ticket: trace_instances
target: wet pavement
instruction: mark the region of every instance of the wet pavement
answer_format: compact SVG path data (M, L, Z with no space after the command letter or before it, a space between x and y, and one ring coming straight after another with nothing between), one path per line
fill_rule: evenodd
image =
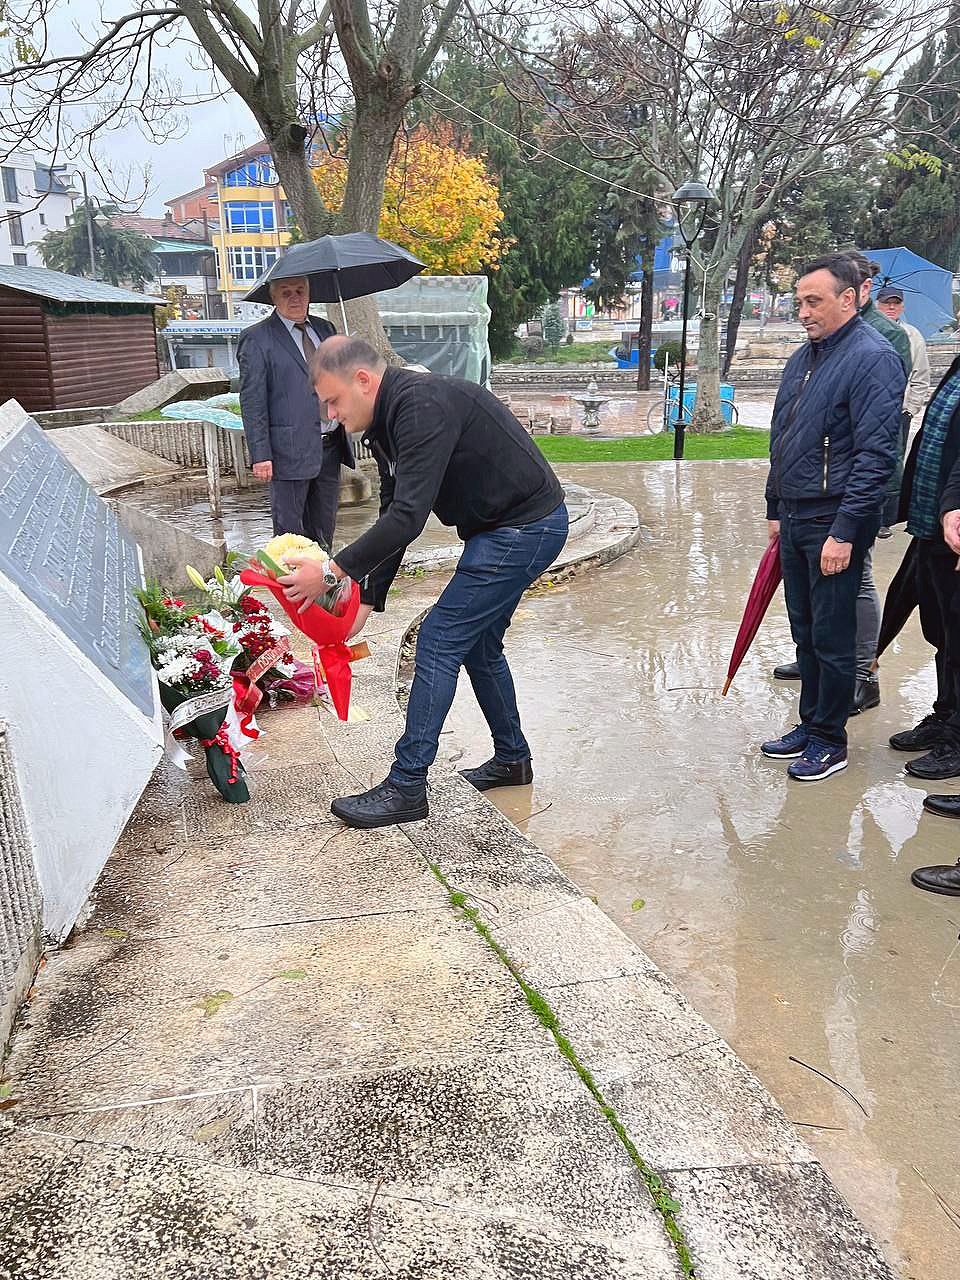
M767 673L792 652L781 596L777 599L726 700L719 693L746 594L765 543L761 462L572 466L563 476L634 502L651 535L637 550L597 574L531 595L521 604L508 643L538 773L533 791L493 793L507 814L659 964L772 1091L906 1280L955 1280L960 1271L960 1231L948 1211L960 1209L960 1100L956 1068L960 1007L960 902L921 893L908 884L913 867L957 858L960 830L920 811L925 788L905 778L903 757L887 747L888 734L914 723L929 709L934 683L931 656L914 621L882 665L883 706L851 723L851 767L821 785L788 784L783 765L760 757L757 742L795 721L796 686L776 684ZM443 742L446 759L474 763L489 754L486 731L464 683ZM893 573L907 541L901 533L876 548L876 571L882 588Z

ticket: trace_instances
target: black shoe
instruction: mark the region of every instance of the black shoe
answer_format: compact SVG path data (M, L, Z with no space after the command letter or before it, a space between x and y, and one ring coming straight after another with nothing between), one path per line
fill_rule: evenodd
M514 763L501 762L495 757L484 764L474 769L461 771L459 775L481 792L498 788L516 786L530 786L533 781L532 760L528 760Z
M889 744L893 749L906 752L927 751L944 740L945 722L932 714L927 716L912 729L895 734L889 740Z
M853 716L880 705L880 693L878 676L871 676L866 678L858 678L853 699L850 708L849 715Z
M785 681L792 680L801 680L801 675L798 661L789 663L780 665L774 668L772 676L776 679Z
M882 526L878 531L876 537L882 539L887 539L891 537L893 533L893 530L887 526Z
M403 793L389 781L385 781L363 794L336 799L331 806L332 813L351 828L370 829L427 819L429 812L425 788L415 794Z
M907 772L915 777L927 780L939 780L956 777L960 777L960 748L952 740L939 742L928 754L907 762L905 767Z
M955 818L960 818L960 795L938 795L928 794L923 800L923 808L927 811L940 816Z
M960 862L953 866L934 866L918 868L911 874L911 881L916 887L935 893L950 896L960 896Z

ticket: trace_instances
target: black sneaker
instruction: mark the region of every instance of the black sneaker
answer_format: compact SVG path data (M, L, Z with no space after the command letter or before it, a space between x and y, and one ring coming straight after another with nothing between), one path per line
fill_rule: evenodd
M530 786L533 781L532 763L530 759L518 762L502 762L495 757L484 764L473 769L461 771L460 776L478 790L483 791L514 786Z
M889 739L889 745L896 750L907 752L927 751L944 740L946 726L944 721L935 715L930 713L912 729L897 733Z
M944 740L935 745L929 753L906 763L906 771L912 776L927 780L941 780L960 776L960 748L951 740Z
M360 829L373 829L396 824L413 822L427 819L429 812L425 787L416 793L402 792L388 780L362 794L336 799L331 806L332 813L349 827Z
M774 679L785 681L802 679L798 661L792 662L780 665L774 668L773 675Z

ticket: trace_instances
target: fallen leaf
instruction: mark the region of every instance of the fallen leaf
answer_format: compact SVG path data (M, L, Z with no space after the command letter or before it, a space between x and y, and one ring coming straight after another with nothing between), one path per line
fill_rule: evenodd
M645 899L637 898L631 904L631 911L636 912L642 910L645 906Z
M12 1084L8 1081L0 1082L0 1100L4 1100L10 1097L12 1090Z
M292 980L299 980L307 977L307 971L303 969L291 969L280 973L276 976L280 978Z
M222 990L203 997L199 1003L199 1007L203 1007L206 1018L212 1017L225 1004L234 999L233 992Z
M18 1104L21 1099L14 1098L11 1098L0 1101L0 1111L6 1110Z
M126 931L115 928L107 928L100 930L103 936L112 940L122 941L127 939L129 935Z
M229 1130L232 1122L230 1117L220 1117L202 1126L195 1131L194 1136L195 1140L205 1142L217 1138Z

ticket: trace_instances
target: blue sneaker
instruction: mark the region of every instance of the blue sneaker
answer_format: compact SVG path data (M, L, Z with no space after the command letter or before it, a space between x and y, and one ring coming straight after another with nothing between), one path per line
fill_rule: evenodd
M797 725L796 727L776 740L771 740L763 743L760 749L765 756L777 759L793 759L801 756L807 746L809 739L809 733L803 725Z
M846 747L811 738L801 756L790 765L787 771L789 777L798 781L820 781L846 768L848 763Z

